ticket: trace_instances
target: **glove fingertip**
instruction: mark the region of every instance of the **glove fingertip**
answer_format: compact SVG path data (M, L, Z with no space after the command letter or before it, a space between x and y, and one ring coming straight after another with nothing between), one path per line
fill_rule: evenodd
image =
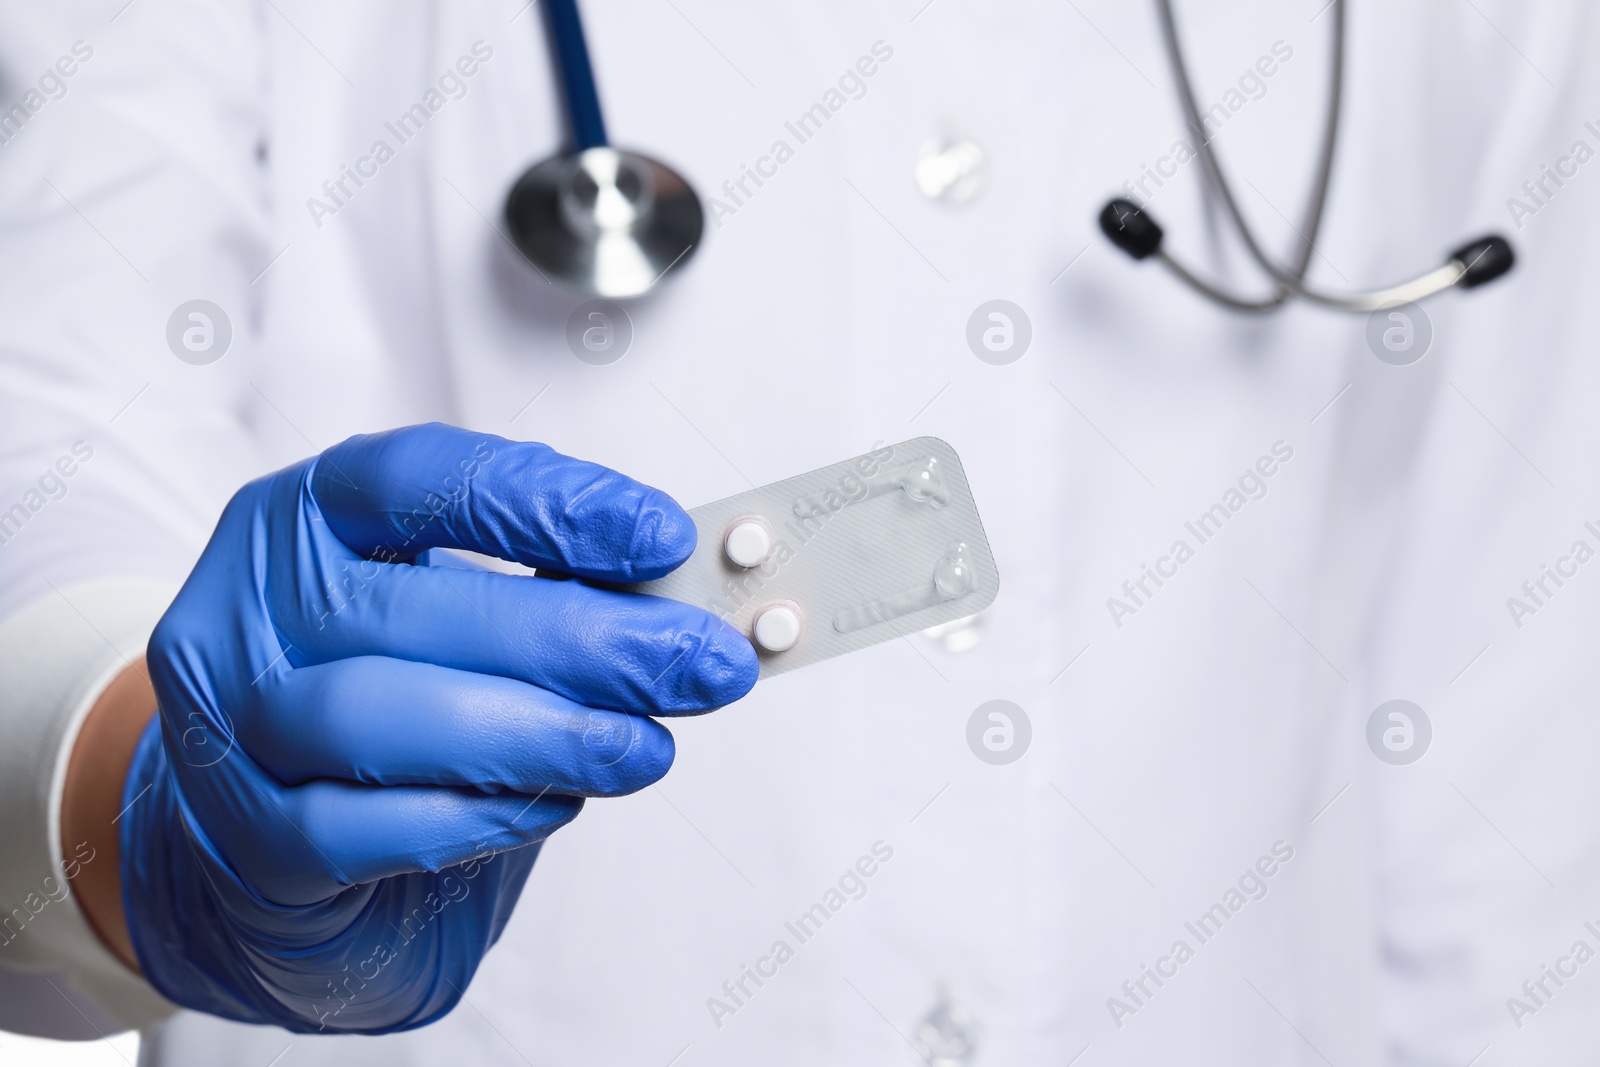
M638 509L629 556L633 572L633 581L647 581L662 577L684 563L694 553L699 534L692 518L666 493L652 489L646 493Z
M676 750L674 737L666 727L651 719L631 716L629 725L636 731L637 741L618 763L619 776L613 795L623 795L639 791L661 780L670 770L675 760Z
M701 654L702 675L705 681L708 695L714 706L721 706L738 700L747 695L759 678L760 662L753 645L743 634L726 623L719 620L717 628L710 636Z

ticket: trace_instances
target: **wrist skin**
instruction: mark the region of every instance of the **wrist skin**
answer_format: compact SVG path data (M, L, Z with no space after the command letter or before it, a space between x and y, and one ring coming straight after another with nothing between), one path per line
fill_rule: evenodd
M120 673L100 695L81 727L68 763L62 800L61 832L63 855L70 855L86 841L97 861L84 864L73 881L73 893L92 928L111 952L135 973L140 972L127 926L121 898L120 851L117 821L122 813L124 784L137 742L156 710L156 699L141 657Z

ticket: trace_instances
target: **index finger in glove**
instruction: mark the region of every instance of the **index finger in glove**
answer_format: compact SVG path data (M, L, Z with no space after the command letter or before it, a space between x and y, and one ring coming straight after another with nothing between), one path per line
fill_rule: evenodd
M428 548L464 549L535 567L555 569L584 578L622 582L646 581L669 573L691 555L697 539L693 521L669 495L605 467L563 455L543 444L520 442L436 423L353 437L323 452L310 476L310 490L332 533L351 550L371 558L403 561Z

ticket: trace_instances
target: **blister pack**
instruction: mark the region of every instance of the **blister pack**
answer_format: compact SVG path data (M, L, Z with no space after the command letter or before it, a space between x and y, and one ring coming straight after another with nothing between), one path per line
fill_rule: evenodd
M748 636L758 651L764 678L980 612L994 601L1000 578L965 474L955 451L942 440L924 436L689 510L700 539L693 556L669 576L628 588L689 603L713 612Z

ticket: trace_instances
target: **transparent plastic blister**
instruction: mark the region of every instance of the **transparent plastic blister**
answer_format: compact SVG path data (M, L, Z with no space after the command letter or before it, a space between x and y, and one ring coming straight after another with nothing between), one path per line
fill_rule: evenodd
M676 599L710 610L751 638L760 656L762 677L791 670L977 613L989 605L998 593L999 576L968 482L956 452L943 440L927 437L875 449L863 455L690 510L700 538L695 552L683 566L664 578L632 587L639 591Z

